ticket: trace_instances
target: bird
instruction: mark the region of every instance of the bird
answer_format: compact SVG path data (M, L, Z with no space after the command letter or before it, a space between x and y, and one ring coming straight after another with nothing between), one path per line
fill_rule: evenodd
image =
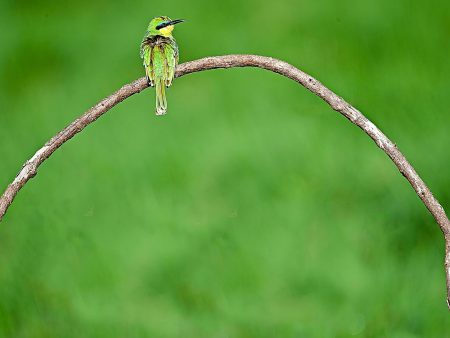
M186 20L180 19L172 20L166 16L160 16L152 19L149 23L144 37L141 43L140 50L140 57L142 58L148 83L151 87L155 87L156 95L156 115L164 115L167 111L167 104L165 88L171 86L179 60L179 53L178 46L172 34L175 25Z

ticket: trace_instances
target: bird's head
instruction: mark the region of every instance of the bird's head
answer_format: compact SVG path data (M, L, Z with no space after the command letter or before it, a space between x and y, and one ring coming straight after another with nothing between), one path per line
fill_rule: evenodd
M174 28L174 25L182 22L185 21L181 19L173 20L166 16L159 16L161 17L156 17L151 20L148 27L147 32L148 30L149 35L155 36L158 35L166 37L170 37Z

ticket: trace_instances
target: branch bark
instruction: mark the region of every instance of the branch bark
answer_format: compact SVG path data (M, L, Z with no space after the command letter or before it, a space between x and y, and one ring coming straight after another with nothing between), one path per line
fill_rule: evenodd
M297 82L321 98L334 109L360 128L376 143L379 148L385 152L397 167L400 172L409 182L419 197L435 219L444 235L446 251L445 256L445 269L447 285L447 303L450 309L450 222L442 207L412 166L393 142L359 111L314 78L291 65L287 63L273 58L253 55L227 55L223 56L209 57L181 64L177 67L176 78L195 72L220 68L245 67L259 67L279 74ZM36 175L38 167L62 145L117 104L134 94L138 93L148 87L147 80L143 77L123 87L91 108L51 139L40 149L34 155L30 160L26 161L21 170L13 181L8 187L0 199L0 222L17 193L30 179Z

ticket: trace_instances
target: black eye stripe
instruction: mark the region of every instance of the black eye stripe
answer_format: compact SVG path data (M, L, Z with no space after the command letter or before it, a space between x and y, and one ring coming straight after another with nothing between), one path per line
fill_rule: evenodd
M162 28L166 27L170 25L170 21L168 22L164 22L156 26L157 31L158 30Z

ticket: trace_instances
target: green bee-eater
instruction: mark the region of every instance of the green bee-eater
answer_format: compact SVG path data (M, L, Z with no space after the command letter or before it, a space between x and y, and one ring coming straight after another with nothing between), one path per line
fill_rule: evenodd
M172 33L175 24L185 21L183 20L172 20L168 17L162 16L151 19L143 40L141 44L140 55L143 60L147 78L151 87L155 86L156 94L156 115L165 115L167 108L167 103L165 93L165 86L169 87L172 83L179 58L178 47Z

